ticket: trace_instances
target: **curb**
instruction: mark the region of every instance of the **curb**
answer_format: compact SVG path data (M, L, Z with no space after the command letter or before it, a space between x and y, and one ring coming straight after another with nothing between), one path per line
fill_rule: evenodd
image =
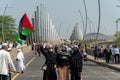
M120 72L120 68L113 66L112 66L108 64L96 61L93 60L88 58L89 61L94 62L98 64L109 68L114 70L118 72Z

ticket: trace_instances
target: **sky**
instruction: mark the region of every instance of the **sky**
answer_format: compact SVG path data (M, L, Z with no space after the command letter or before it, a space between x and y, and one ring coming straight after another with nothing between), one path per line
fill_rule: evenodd
M80 28L83 33L83 25L81 17L78 11L79 10L80 10L84 18L84 22L85 20L85 11L84 7L83 0L0 0L0 15L3 15L6 5L8 5L6 11L5 10L5 15L11 15L12 17L16 19L16 23L18 26L20 20L24 13L28 13L27 14L30 20L33 17L34 13L35 9L36 11L36 6L40 6L41 3L45 5L47 8L47 10L50 15L51 19L52 19L54 24L57 31L63 39L64 38L68 38L71 34L74 27L77 22L80 24ZM120 5L120 1L118 0L100 0L101 6L101 17L100 32L109 35L113 35L115 33L116 29L116 25L115 21L120 17L120 7L115 7L119 5ZM94 32L98 31L97 30L98 20L98 0L85 0L86 2L88 16L90 23L88 21L88 24L87 33ZM120 22L119 25L120 27ZM90 27L91 24L91 29ZM59 32L60 30L60 34Z

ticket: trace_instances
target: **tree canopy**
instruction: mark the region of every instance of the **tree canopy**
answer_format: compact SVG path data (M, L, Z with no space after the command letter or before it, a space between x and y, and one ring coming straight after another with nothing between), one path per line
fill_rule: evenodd
M115 42L119 45L120 45L120 31L117 31L114 35L116 38Z
M16 37L15 37L17 30L16 26L15 19L10 16L6 15L8 16L4 15L6 16L0 16L0 42L2 42L11 41L13 41L11 42L16 41ZM4 41L3 40L3 36L4 34ZM3 33L2 32L3 29ZM3 27L3 28L2 29L2 27Z

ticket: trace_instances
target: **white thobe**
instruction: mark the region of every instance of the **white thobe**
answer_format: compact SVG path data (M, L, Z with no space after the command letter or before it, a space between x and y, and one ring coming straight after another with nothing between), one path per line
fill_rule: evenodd
M11 58L10 53L4 50L0 50L0 74L4 75L8 75L8 71L10 67L11 72L12 71L16 71L16 70ZM9 65L9 68L8 67Z
M19 51L16 58L17 58L17 71L20 72L24 70L25 69L24 62L24 56L22 52L23 51Z

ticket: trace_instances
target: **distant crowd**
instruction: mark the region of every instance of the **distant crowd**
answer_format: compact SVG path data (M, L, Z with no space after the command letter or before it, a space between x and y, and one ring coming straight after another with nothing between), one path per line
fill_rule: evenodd
M41 56L41 54L44 55L45 59L45 63L43 64L41 69L43 70L43 80L69 80L69 76L71 80L82 80L82 76L83 62L86 62L87 60L88 49L87 45L80 45L73 44L53 45L48 43L44 43L36 44L34 43L32 46L32 50L35 56ZM15 44L1 44L0 57L0 80L11 80L11 73L24 73L25 68L24 63L24 56L21 48L18 48L18 50L16 58L17 66L15 67L13 63L9 52L12 48L17 46L16 42ZM118 64L120 63L120 49L115 45L109 45L105 47L101 46L99 46L95 45L93 50L94 60L104 59L107 64L111 63ZM71 76L68 75L71 74Z
M8 48L16 48L18 44L19 43L15 42L13 43L6 43L8 44ZM2 45L5 43L0 43L0 49L2 49Z
M54 46L48 43L43 43L45 44L33 44L32 48L33 52L34 50L35 56L40 56L42 53L45 57L45 62L43 66L42 67L43 72L44 70L43 80L69 80L69 74L71 74L71 80L82 80L81 76L82 74L83 61L87 61L86 45L83 46L79 45L71 44L67 45L63 44L65 45L54 45Z
M101 46L102 47L99 47L96 45L93 51L94 55L94 60L102 59L106 59L105 60L107 64L112 63L119 64L120 62L120 50L117 45L109 45L105 47Z

